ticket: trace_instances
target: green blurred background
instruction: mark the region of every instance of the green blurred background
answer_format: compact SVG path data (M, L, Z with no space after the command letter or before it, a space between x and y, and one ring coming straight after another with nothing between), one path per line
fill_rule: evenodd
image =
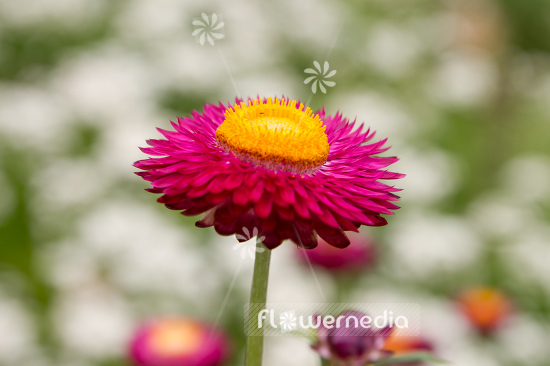
M156 204L141 180L133 174L132 162L145 157L137 150L148 138L159 137L154 127L169 128L169 121L210 103L233 101L236 96L285 96L309 102L314 110L325 104L330 115L338 111L377 130L377 138L389 137L390 153L402 158L394 169L408 174L398 185L403 188L401 207L388 226L364 231L375 238L382 254L376 269L355 280L346 300L360 302L413 301L421 304L425 336L434 343L438 354L456 365L550 365L550 165L550 2L546 0L321 0L266 2L247 0L227 1L125 0L0 0L0 365L127 365L125 347L133 329L145 318L177 313L214 322L234 275L237 280L219 324L230 335L235 351L228 364L242 364L242 306L247 300L252 261L242 262L233 238L218 238L212 231L193 228L194 218L185 218ZM269 300L276 302L311 302L327 300L337 292L337 282L327 273L317 272L324 293L320 293L310 271L295 260L297 250L287 243L274 251ZM513 300L515 311L508 324L490 339L478 337L454 308L457 292L475 285L497 286ZM319 362L304 339L269 338L266 353L266 365L315 365ZM223 16L225 37L213 46L196 43L191 22L203 12ZM325 94L312 93L304 72L316 60L330 62L336 85Z

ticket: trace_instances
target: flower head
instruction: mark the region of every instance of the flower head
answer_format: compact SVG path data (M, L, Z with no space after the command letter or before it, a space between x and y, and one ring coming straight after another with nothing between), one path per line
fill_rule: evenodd
M228 347L226 337L206 325L191 319L183 318L163 318L142 325L134 335L130 345L130 356L134 364L142 366L213 366L220 365L226 357L228 352Z
M304 262L323 268L332 273L337 274L351 273L354 274L372 266L376 259L376 246L364 234L358 233L347 234L350 239L350 246L344 251L329 245L321 239L319 245L314 249L306 251L299 251L298 254L300 259Z
M458 298L459 309L465 316L471 325L475 327L481 334L488 334L492 332L502 325L506 321L510 315L512 310L512 306L508 297L498 289L491 287L474 287L466 290L461 293Z
M379 179L397 179L403 175L383 169L398 160L394 157L380 157L374 156L387 150L384 140L366 144L375 134L369 131L363 132L339 114L326 117L324 109L315 113L296 101L256 98L243 102L239 100L233 107L206 105L202 114L194 111L191 117L179 118L177 123L171 123L175 131L159 130L166 139L148 141L149 147L141 150L154 157L136 162L135 166L144 171L137 173L152 184L151 192L162 194L158 201L189 216L204 214L203 218L195 224L199 227L214 227L218 234L246 236L242 228L258 228L258 235L265 237L263 244L270 249L277 247L286 238L300 246L309 249L317 246L317 235L333 246L342 248L349 245L349 240L343 231L357 231L361 225L381 226L387 223L381 214L390 214L399 207L391 202L400 198L394 194L398 189L380 182Z
M365 325L361 320L367 315L360 312L348 310L336 317L336 322L332 328L328 329L321 326L318 330L318 338L317 343L312 348L317 351L322 358L330 360L336 365L341 366L361 366L390 356L391 352L382 349L388 336L391 332L391 328L374 329L369 325Z

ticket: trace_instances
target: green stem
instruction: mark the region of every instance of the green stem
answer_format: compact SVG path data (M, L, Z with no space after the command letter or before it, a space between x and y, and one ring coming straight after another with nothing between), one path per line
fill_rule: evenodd
M252 309L249 313L248 324L252 324L258 317L259 312L265 307L267 296L269 270L271 254L271 250L267 249L261 242L257 242L251 292L250 300L250 304L261 304L261 306L249 307ZM248 336L245 359L245 366L261 366L262 362L263 346L263 333L257 336Z

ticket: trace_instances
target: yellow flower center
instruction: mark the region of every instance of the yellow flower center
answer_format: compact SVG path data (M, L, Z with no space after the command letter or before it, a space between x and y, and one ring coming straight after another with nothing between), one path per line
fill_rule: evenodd
M151 333L149 343L152 350L158 355L165 357L176 357L191 354L199 350L203 342L204 332L200 325L191 321L190 320L167 320L155 325Z
M311 173L326 162L329 152L329 144L323 123L317 114L313 113L309 107L304 110L303 103L296 109L296 100L288 101L268 98L266 102L258 98L254 100L250 100L247 105L243 102L225 111L225 121L217 128L216 135L219 145L231 151L240 159L264 166L269 169L284 170L299 173Z

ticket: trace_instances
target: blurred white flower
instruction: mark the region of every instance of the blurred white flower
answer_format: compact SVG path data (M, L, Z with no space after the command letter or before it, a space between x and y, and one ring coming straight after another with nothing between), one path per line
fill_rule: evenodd
M388 241L392 250L392 254L388 261L392 263L393 273L400 277L404 276L408 278L426 278L437 273L443 275L452 273L474 263L481 249L481 243L479 238L469 226L467 221L457 217L447 216L437 216L424 211L408 211L400 213L392 223L393 228L389 233Z
M500 181L502 182L505 189L514 197L534 203L550 200L550 157L543 155L533 155L529 156L519 156L507 163L502 173Z
M420 304L421 310L423 335L436 342L436 348L448 349L471 338L472 334L470 328L461 315L457 310L456 304L446 298L442 299L426 294L421 295L415 294L421 298L410 300ZM451 333L449 329L453 330Z
M219 273L215 270L204 270L210 268L202 248L203 243L183 225L176 225L156 210L154 206L137 204L135 201L123 199L113 199L108 203L103 204L90 211L80 220L77 240L89 250L91 255L97 257L106 269L109 281L130 292L151 292L173 298L185 298L189 304L201 304L202 309L209 309L204 303L203 298L208 298L220 290ZM189 281L188 279L201 277L201 281Z
M120 45L105 43L64 60L53 73L52 88L63 98L65 105L70 107L80 118L87 119L101 126L109 125L113 121L108 117L127 114L136 109L142 110L148 106L152 106L154 93L157 87L155 72L144 59L127 51ZM67 106L61 110L68 110Z
M247 75L239 78L238 87L241 95L296 95L301 87L301 83L286 72L282 70L274 70L267 75L262 72L248 72ZM223 88L228 100L234 99L232 95L236 94L232 85L228 85Z
M59 290L64 291L73 290L90 286L99 281L101 268L97 256L88 248L82 245L79 240L66 240L66 241L54 243L43 248L39 256L40 271L45 281Z
M414 204L423 206L432 204L443 199L454 191L460 183L460 177L458 165L448 151L432 149L426 151L406 149L402 149L399 153L400 160L392 166L392 170L406 174L406 176L397 183L398 187L404 190L399 194L404 202L414 202Z
M44 208L48 212L57 212L68 209L81 207L86 204L95 201L106 191L108 186L113 183L110 175L104 171L104 167L96 162L88 158L74 159L66 159L58 158L50 161L40 170L34 175L32 183L37 193L36 199L40 202L40 211L38 215L44 215Z
M52 316L55 330L63 346L69 351L76 352L87 357L98 359L103 359L115 356L119 357L124 355L126 344L134 327L134 321L132 312L125 300L116 294L105 289L97 289L66 293L54 305Z
M107 2L104 0L73 0L69 1L63 0L25 0L25 6L21 6L21 3L13 1L0 1L0 12L2 15L2 23L10 25L26 27L38 24L50 24L50 26L57 26L62 25L65 27L69 26L74 28L81 27L98 18L101 14Z
M173 40L161 38L150 46L150 57L151 67L156 73L156 82L164 88L180 91L183 93L202 94L206 94L214 89L216 90L221 87L220 80L225 80L229 85L225 87L230 90L233 98L235 93L228 77L225 69L218 55L212 57L213 50L209 47L196 47L196 44L191 40Z
M453 349L441 354L441 358L445 360L450 360L453 366L500 366L503 364L496 360L494 353L487 349L479 348L480 342L466 341L462 343L457 343Z
M290 298L294 302L299 303L316 302L326 302L329 297L336 289L332 278L328 272L317 270L297 260L298 250L302 250L293 245L284 245L285 243L276 249L276 254L272 256L270 268L269 301L274 303L281 302L288 302Z
M298 1L292 0L282 0L277 2L278 6L279 18L285 20L284 27L281 27L279 22L264 22L269 27L267 34L275 33L284 34L287 38L295 40L300 44L306 44L316 50L324 50L328 51L332 44L337 42L339 30L344 22L353 22L349 20L350 18L349 9L345 3L333 1L303 0ZM246 1L247 4L256 4L256 2ZM261 13L256 19L263 20Z
M10 141L17 141L18 147L23 147L31 151L46 152L53 152L67 137L66 128L73 118L71 111L66 106L62 96L47 88L26 86L19 84L12 85L6 84L0 84L0 134L6 137Z
M493 95L497 88L497 70L494 64L487 59L474 53L450 53L442 57L441 64L435 71L433 78L428 85L429 92L436 101L453 105L466 106L479 105L487 102Z
M327 109L341 110L343 115L357 118L357 123L362 123L361 128L366 131L369 128L377 132L377 136L387 136L391 145L398 146L402 139L414 139L418 126L412 119L411 113L397 100L383 94L372 92L366 92L358 90L342 94L338 94L328 102Z
M536 218L536 213L524 200L518 199L517 195L512 195L504 191L494 191L488 194L482 195L471 203L468 209L468 218L477 229L480 235L490 239L493 238L507 239L522 234L525 230Z
M123 4L121 11L116 16L114 22L114 27L120 38L127 40L138 40L141 44L161 39L176 38L183 36L185 29L185 16L188 11L188 2L184 2L176 0L160 0L152 2L148 0L133 0Z
M371 29L366 49L366 61L379 71L391 77L400 77L413 67L422 51L422 43L415 34L415 30L410 27L407 29L401 26L397 26L390 23L381 23Z
M102 122L110 124L101 128L101 135L96 144L95 162L102 173L100 180L105 174L105 181L134 179L133 173L138 170L131 165L136 161L145 158L139 147L146 146L146 140L150 138L153 130L152 123L168 128L170 124L169 120L165 115L154 113L146 109L141 109L141 106L135 106L132 111L123 112L121 111L117 112L111 111L111 115ZM159 139L162 136L158 134Z
M531 285L535 283L546 288L550 294L550 267L548 264L548 258L550 258L550 247L548 244L548 238L550 238L550 226L546 224L534 222L527 225L519 232L507 239L506 245L501 248L501 253L510 271L523 283Z
M283 365L288 366L319 365L319 357L316 353L311 351L311 347L308 340L302 337L270 337L270 341L265 343L264 358L264 366L278 366Z
M496 334L498 344L502 350L505 350L505 355L506 359L522 365L537 364L544 364L548 359L548 340L550 336L550 330L547 325L543 324L539 321L534 320L523 314L513 318L509 324Z
M280 70L280 63L285 57L284 52L272 52L278 47L277 40L282 31L280 26L276 26L276 22L265 21L265 15L271 11L266 8L272 6L264 2L256 2L248 0L221 1L214 0L215 5L210 5L219 13L223 14L225 19L231 19L230 27L227 28L227 36L222 45L223 53L239 87L241 77L247 77L253 72L261 77L272 77L273 70ZM230 82L225 68L218 55L213 55L212 47L199 47L203 52L207 52L209 56L202 61L215 60L215 68L203 65L209 71L222 71L224 83ZM299 33L305 31L301 22ZM204 2L196 2L204 8ZM214 90L218 90L220 78ZM296 14L301 20L305 17ZM285 16L289 14L285 9ZM193 47L195 52L198 47ZM257 91L250 95L256 95ZM233 91L231 98L235 96Z
M28 355L33 353L36 349L35 338L36 330L34 327L33 321L24 305L10 298L7 298L4 293L0 291L0 364L7 365L16 365Z

